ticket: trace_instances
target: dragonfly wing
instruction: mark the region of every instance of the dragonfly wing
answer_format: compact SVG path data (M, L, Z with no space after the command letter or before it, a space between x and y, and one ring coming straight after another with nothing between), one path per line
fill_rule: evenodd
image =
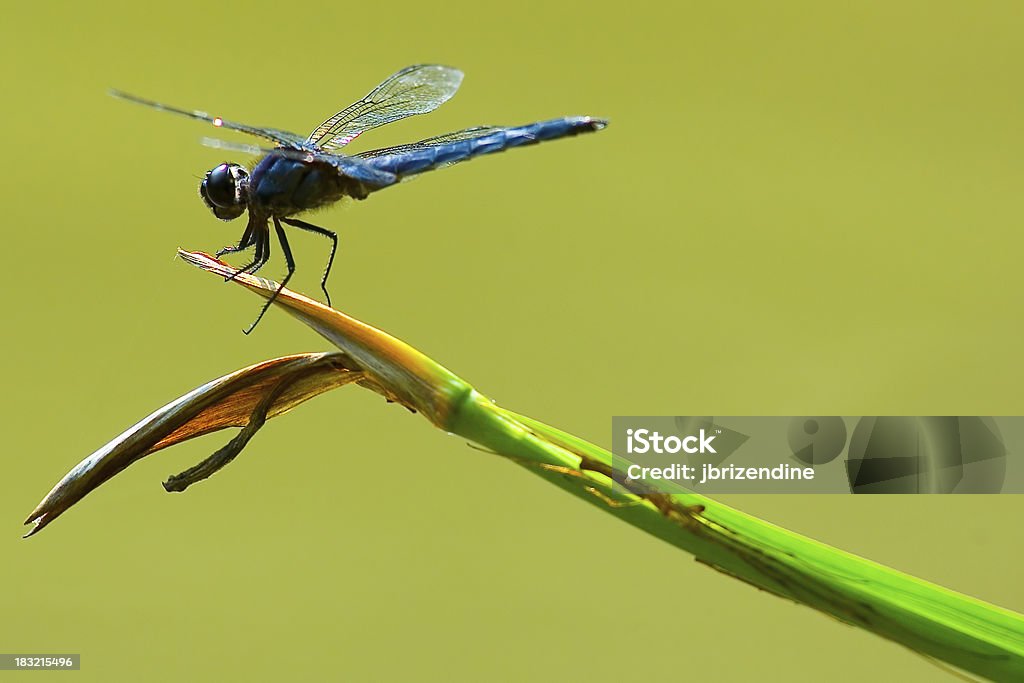
M311 161L314 157L316 151L300 149L289 146L272 148L263 146L236 142L207 137L203 137L200 141L202 145L216 149L227 150L256 156L272 154L301 161Z
M206 137L201 140L203 145L217 149L224 149L254 155L273 155L308 163L320 162L330 165L341 174L359 181L371 189L375 190L394 184L398 179L396 175L367 161L353 157L330 154L313 149L300 149L293 147L283 147L269 148Z
M412 143L366 151L352 156L359 158L371 158L399 154L403 154L448 143L484 137L492 133L502 130L502 127L492 126L479 126L436 136Z
M212 116L205 112L197 110L187 110L143 98L117 90L111 90L110 94L115 97L167 112L210 123L216 127L238 131L262 138L287 147L305 147L306 143L304 138L293 133L276 129L251 126L244 124L227 120L217 116Z
M452 97L458 89L463 78L462 72L454 68L438 65L415 65L403 69L394 74L379 85L365 97L326 120L311 133L306 142L328 151L340 150L364 131L411 116L431 112Z

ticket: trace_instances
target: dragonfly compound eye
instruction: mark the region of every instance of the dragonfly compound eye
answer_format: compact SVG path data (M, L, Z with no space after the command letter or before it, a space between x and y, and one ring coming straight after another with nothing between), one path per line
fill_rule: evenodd
M239 217L246 209L245 195L247 189L248 175L244 169L236 164L222 163L207 173L200 186L200 194L203 200L215 216L223 220L232 220Z

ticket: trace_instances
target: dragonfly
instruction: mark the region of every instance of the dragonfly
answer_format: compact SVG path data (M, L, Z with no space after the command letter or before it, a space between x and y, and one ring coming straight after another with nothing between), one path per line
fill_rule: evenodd
M216 218L229 222L248 212L248 222L239 241L216 252L217 257L253 249L253 259L227 279L258 271L270 259L271 222L287 266L287 273L245 333L251 333L295 272L295 263L283 224L325 237L333 242L321 286L330 307L327 283L338 247L338 234L295 217L300 214L329 205L347 197L359 200L418 174L507 149L603 129L607 120L588 116L568 116L517 126L477 126L410 143L347 155L343 149L364 132L405 118L434 111L457 92L464 74L455 68L434 64L409 65L390 76L361 99L326 119L306 137L274 128L251 126L200 111L180 108L119 91L110 91L115 97L260 138L272 146L242 144L204 137L207 146L260 156L251 168L225 161L207 172L200 183L199 195Z

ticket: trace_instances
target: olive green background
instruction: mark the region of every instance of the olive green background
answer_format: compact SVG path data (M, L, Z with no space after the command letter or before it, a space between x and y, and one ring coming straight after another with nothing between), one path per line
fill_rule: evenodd
M614 414L1023 414L1021 220L1024 8L1018 2L710 3L108 3L89 8L63 3L19 3L5 7L0 46L3 89L4 467L0 497L0 652L82 652L82 672L39 676L99 680L560 680L617 681L629 676L706 680L940 680L947 675L914 653L724 577L496 457L472 449L370 393L353 388L329 394L268 425L234 465L183 495L165 495L158 482L205 457L229 437L218 433L133 465L36 538L20 541L21 519L72 465L149 412L206 380L264 358L328 348L324 341L276 311L248 338L240 333L259 311L257 298L173 260L176 246L212 250L238 238L243 225L218 223L195 196L199 176L229 155L197 145L205 127L107 97L109 87L304 133L402 65L430 60L455 65L468 74L459 96L436 113L365 135L358 149L402 142L476 124L516 124L563 114L607 115L613 125L596 134L474 161L314 217L343 236L332 283L335 305L412 343L505 405L608 446ZM733 496L727 502L770 521L964 592L1021 610L1020 496L979 497ZM298 289L315 294L327 244L297 233ZM284 271L278 253L267 274Z

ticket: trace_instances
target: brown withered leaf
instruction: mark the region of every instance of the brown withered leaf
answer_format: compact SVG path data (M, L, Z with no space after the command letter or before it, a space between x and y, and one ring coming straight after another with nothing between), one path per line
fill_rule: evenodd
M212 381L164 406L80 462L49 493L25 521L35 525L26 537L38 532L90 492L140 458L182 441L229 427L242 428L230 442L198 465L168 479L163 486L169 491L180 491L218 470L234 458L266 421L325 391L353 382L425 416L439 427L445 428L450 408L474 393L471 387L426 356L384 332L290 290L281 289L274 302L337 346L338 352L294 355L260 363ZM278 284L237 270L207 254L178 250L183 261L233 281L269 299L277 291Z
M239 451L265 419L277 416L326 391L363 380L364 375L346 353L333 352L300 354L273 359L250 366L211 381L164 406L130 428L83 460L57 483L24 522L35 524L26 537L38 532L94 489L136 461L154 452L192 438L230 427L250 428L232 442ZM164 485L170 490L182 490L184 486L176 487Z

